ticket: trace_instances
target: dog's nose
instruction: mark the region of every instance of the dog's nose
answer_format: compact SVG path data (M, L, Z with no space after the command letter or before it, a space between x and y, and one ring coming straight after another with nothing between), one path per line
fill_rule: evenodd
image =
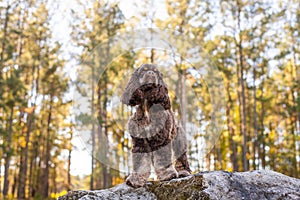
M148 71L147 74L153 76L155 75L155 72L151 71Z

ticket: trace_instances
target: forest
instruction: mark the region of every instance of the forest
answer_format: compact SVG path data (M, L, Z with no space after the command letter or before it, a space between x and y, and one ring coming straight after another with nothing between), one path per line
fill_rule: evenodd
M234 171L245 171L263 169L269 169L300 179L300 2L296 0L194 0L148 0L144 1L102 0L93 1L85 0L52 1L40 0L2 0L0 7L0 199L54 199L70 190L83 189L103 189L122 183L131 170L130 158L131 140L125 125L135 109L120 103L120 96L134 69L145 63L155 63L167 81L173 111L187 133L188 141L188 158L193 172L217 170ZM150 44L162 34L173 42L174 52ZM148 47L129 45L133 38L149 41ZM87 168L86 172L73 170L80 166ZM127 50L121 52L123 41L127 42ZM79 152L86 152L84 159Z

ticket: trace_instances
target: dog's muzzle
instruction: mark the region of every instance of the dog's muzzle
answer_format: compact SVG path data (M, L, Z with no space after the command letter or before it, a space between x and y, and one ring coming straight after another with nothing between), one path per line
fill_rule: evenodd
M151 71L147 71L140 80L140 84L148 84L153 83L157 85L158 84L158 80L157 75L155 72Z

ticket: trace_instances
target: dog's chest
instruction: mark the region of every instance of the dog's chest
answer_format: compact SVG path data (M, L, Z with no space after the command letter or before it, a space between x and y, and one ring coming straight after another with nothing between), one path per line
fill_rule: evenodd
M149 126L150 126L151 120L150 122L150 117L148 112L145 112L143 117L141 120L140 118L138 124L143 127L145 128Z

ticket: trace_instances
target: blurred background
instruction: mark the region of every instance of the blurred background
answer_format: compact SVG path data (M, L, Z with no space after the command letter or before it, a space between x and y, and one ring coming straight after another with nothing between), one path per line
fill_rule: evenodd
M213 0L171 0L121 1L57 0L2 0L0 6L0 199L53 199L64 194L69 190L107 188L123 182L125 176L130 173L130 138L126 130L126 122L135 109L116 103L133 70L142 63L154 63L159 65L169 86L169 91L174 112L187 132L189 141L189 159L193 172L213 170L242 171L261 169L270 169L300 179L300 1L275 0ZM195 75L188 61L182 57L163 50L151 49L141 49L131 50L119 56L106 66L106 70L98 77L101 64L116 48L111 48L109 38L121 34L126 30L134 30L140 28L153 28L168 29L172 36L184 35L195 45L187 54L200 51L207 55L217 69L224 87L224 113L222 125L217 135L208 126L211 121L213 108L211 94L204 78ZM105 42L107 48L94 55L95 49ZM93 63L85 66L84 60L92 57ZM87 112L77 112L76 108L82 106ZM102 160L108 160L114 165L109 165Z

